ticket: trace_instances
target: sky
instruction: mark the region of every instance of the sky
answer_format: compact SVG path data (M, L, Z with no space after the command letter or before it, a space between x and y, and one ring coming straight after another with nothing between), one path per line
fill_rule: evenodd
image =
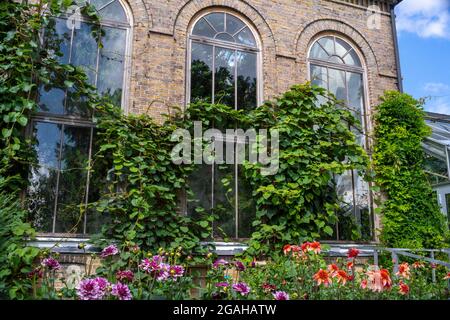
M398 38L404 87L404 91L412 95L416 98L423 98L427 97L425 109L427 111L450 115L450 0L404 0L396 8Z

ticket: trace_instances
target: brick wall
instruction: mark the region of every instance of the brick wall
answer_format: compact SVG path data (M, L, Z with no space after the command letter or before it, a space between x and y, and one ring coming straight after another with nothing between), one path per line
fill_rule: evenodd
M161 122L163 118L161 115L169 111L170 106L183 106L185 102L187 32L193 18L204 10L214 7L227 8L247 18L258 32L262 45L263 100L270 99L286 90L293 84L304 82L308 79L307 66L307 51L312 39L319 34L328 32L338 34L348 39L362 54L367 68L368 98L369 106L376 104L380 95L386 90L397 89L397 82L395 56L390 17L387 4L382 6L380 30L370 30L367 26L367 9L368 1L306 0L178 0L153 1L147 0L128 0L134 21L132 51L130 92L128 99L128 111L134 113L148 113Z

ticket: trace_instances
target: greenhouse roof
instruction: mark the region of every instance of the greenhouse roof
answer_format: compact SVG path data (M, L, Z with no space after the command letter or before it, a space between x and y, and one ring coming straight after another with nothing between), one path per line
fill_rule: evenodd
M450 180L450 115L446 115L428 112L427 111L425 120L428 126L432 129L432 133L430 137L426 138L423 144L424 149L427 154L438 159L446 163L447 169L447 175Z

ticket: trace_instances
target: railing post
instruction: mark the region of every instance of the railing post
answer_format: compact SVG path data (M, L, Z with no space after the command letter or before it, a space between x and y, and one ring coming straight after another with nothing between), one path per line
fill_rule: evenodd
M374 249L373 254L374 261L374 265L378 267L378 250L376 249ZM450 253L449 255L449 260L450 258Z
M393 263L394 263L394 268L393 270L395 275L398 271L398 266L399 264L398 257L397 253L393 250L391 254Z
M432 270L432 280L434 284L436 281L436 272L435 267L433 267ZM431 259L434 259L435 258L434 251L432 250L430 255ZM432 264L434 265L434 263Z

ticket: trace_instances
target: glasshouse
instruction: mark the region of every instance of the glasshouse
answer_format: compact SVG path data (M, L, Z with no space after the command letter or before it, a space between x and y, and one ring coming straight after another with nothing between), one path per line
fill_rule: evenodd
M278 0L166 0L19 0L0 3L0 300L445 300L450 299L450 115L426 112L423 101L404 93L395 9L416 0Z

